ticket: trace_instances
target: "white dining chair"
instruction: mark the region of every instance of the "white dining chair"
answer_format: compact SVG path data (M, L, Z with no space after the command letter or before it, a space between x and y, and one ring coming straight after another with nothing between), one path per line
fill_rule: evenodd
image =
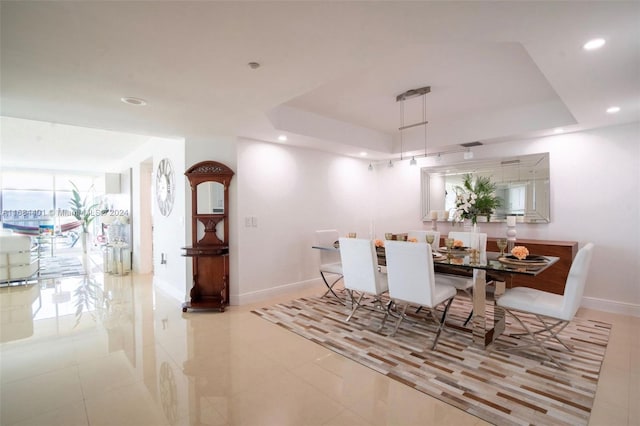
M434 235L434 240L432 244L431 243L432 250L436 250L439 248L440 232L431 230L411 230L407 233L409 239L414 238L419 242L426 242L426 235Z
M396 306L402 304L392 335L395 335L401 323L406 317L405 312L410 303L430 308L432 313L438 324L436 335L431 349L435 349L446 320L447 314L457 292L453 286L441 284L436 281L432 254L430 245L425 242L411 243L392 241L387 241L385 245L389 294ZM444 302L445 306L440 320L435 314L435 308Z
M342 262L344 287L351 293L352 310L345 321L349 321L353 316L358 308L362 306L362 301L365 295L370 295L374 298L373 302L375 307L386 310L383 302L381 296L388 291L387 275L378 269L377 256L374 241L366 239L348 238L339 238L341 262Z
M572 263L567 279L563 295L556 294L527 287L518 287L509 289L496 301L497 305L501 307L521 325L526 333L514 334L510 336L528 335L531 339L530 343L521 344L513 347L498 348L502 351L521 350L533 347L539 348L551 361L562 369L566 368L545 348L544 344L553 338L568 350L572 352L571 348L557 336L565 328L574 317L580 306L592 257L594 244L589 243L582 247L578 252ZM519 317L519 313L533 314L543 327L534 331Z
M473 248L479 250L481 257L486 255L487 233L481 233L457 231L450 231L447 237L462 241L463 246ZM442 279L442 282L455 287L456 289L464 291L472 299L473 280L469 278L446 274ZM464 323L465 327L473 317L473 310L471 310ZM444 281L444 277L446 277L446 281Z
M334 251L332 250L320 249L320 261L319 272L327 288L323 296L330 294L342 301L343 299L336 294L333 287L343 278L342 263L341 265L340 254L337 249ZM339 240L339 232L334 229L329 229L325 230L315 230L315 245L318 247L333 247L335 242Z
M468 232L462 231L452 231L448 233L448 238L453 238L462 241L464 246L476 249L482 252L486 252L487 238L487 234L485 233Z

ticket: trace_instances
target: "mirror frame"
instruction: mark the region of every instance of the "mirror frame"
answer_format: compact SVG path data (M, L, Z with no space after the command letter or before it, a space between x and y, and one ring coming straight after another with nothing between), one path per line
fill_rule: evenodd
M535 154L471 161L440 166L428 167L421 168L421 197L422 221L431 221L431 210L432 198L431 189L431 175L459 175L468 173L494 176L499 174L503 175L506 167L522 167L526 172L534 175L534 179L498 180L492 177L493 182L506 185L525 182L531 184L532 192L526 197L530 199L523 214L516 214L518 222L527 223L547 223L551 222L550 189L550 171L549 152ZM490 222L506 222L506 213L500 213L496 216L492 216ZM450 214L449 221L454 219ZM484 220L479 216L479 221Z
M192 237L192 246L228 246L229 234L228 212L229 200L229 185L234 173L230 168L221 163L213 161L203 161L192 166L185 172L185 176L188 178L191 189ZM197 213L198 199L197 186L204 182L217 182L223 185L224 189L224 202L225 210L221 213L211 213L201 214ZM198 223L204 225L204 237L198 238ZM222 235L219 235L219 228L218 224L222 222Z

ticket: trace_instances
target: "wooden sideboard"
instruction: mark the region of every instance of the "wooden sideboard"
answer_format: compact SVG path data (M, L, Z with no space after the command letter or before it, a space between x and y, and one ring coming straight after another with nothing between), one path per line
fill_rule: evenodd
M574 258L578 251L578 242L572 241L555 241L524 239L518 239L515 244L526 246L532 255L545 255L559 257L559 261L538 275L536 276L514 275L508 277L505 284L507 288L523 286L563 295L568 274ZM471 272L465 273L458 271L453 271L445 265L437 265L436 263L435 268L436 272L453 273L457 275L471 276ZM486 250L490 252L499 252L496 242L497 238L488 237ZM384 249L378 247L377 251L379 265L386 265L384 254ZM443 248L445 237L441 237L439 246ZM490 271L487 279L492 279Z
M559 261L540 274L536 276L514 275L507 278L506 288L524 286L562 295L564 291L566 280L573 260L578 251L578 242L572 241L556 241L525 239L518 239L515 245L522 245L528 248L529 252L534 255L545 255L559 257ZM492 252L499 252L496 242L497 238L488 237L487 242L487 251ZM441 272L463 274L458 272L453 272L443 267L436 266L436 271L441 270ZM440 247L444 246L444 237L440 238ZM488 279L491 279L491 273L488 273Z
M524 239L518 239L515 244L527 247L530 253L536 255L546 255L560 257L559 261L540 274L534 277L520 275L512 277L506 284L507 288L522 286L529 287L557 294L563 294L567 277L573 260L578 251L578 242L572 241L555 241ZM487 241L487 251L499 252L496 243L497 238L493 238L489 237Z

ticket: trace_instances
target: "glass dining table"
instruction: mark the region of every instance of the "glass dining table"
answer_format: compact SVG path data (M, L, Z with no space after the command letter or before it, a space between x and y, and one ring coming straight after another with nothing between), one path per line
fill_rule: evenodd
M434 257L434 269L436 273L454 273L470 274L473 281L472 303L473 307L472 329L472 339L474 344L481 347L485 347L492 343L505 329L505 311L494 302L504 293L510 276L519 275L537 276L558 261L560 257L548 256L531 256L534 260L522 260L500 257L500 253L490 252L481 252L477 262L472 262L469 254L455 254L450 257L446 256ZM487 308L487 282L492 283L493 293L492 316Z
M500 253L492 252L481 252L476 262L472 262L472 257L466 252L458 252L454 250L449 257L447 253L435 252L434 257L434 269L436 273L444 273L467 276L473 281L472 303L473 307L473 317L471 323L472 340L474 345L481 347L485 347L492 343L505 329L505 313L504 309L496 305L495 301L505 292L506 284L511 276L518 275L536 276L543 272L558 261L560 257L548 256L531 256L534 260L522 260L500 257ZM379 266L386 266L386 260L383 247L376 247ZM487 288L488 282L492 284L493 289L492 296L493 303L492 309L487 309ZM314 249L339 251L338 247L327 247L313 246ZM452 325L455 328L470 331L462 326Z

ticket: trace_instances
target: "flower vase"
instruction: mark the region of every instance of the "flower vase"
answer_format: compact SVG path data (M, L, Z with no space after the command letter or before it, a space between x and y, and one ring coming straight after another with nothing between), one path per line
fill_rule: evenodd
M463 231L466 232L472 232L473 228L473 225L470 219L464 219L463 224Z

